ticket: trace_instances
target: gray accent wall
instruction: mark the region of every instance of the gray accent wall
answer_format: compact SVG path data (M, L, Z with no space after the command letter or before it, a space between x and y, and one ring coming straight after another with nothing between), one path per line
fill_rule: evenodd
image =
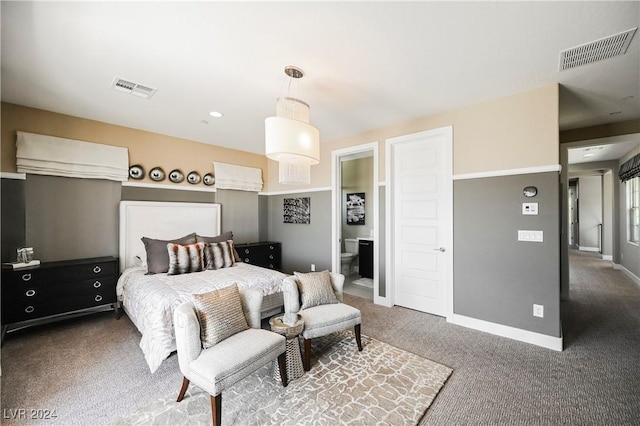
M209 203L216 202L222 205L222 231L234 231L234 241L239 243L259 240L259 206L257 193L253 192L225 190L211 191L194 191L122 186L120 182L103 180L83 179L33 175L29 174L25 180L1 179L2 262L16 261L16 248L33 245L35 258L44 262L102 256L117 256L119 243L119 204L121 200Z
M112 255L118 255L118 211L121 192L121 182L34 175L28 174L25 186L25 217L26 245L34 247L34 258L44 261L51 261Z
M225 190L217 189L217 202L221 204L222 218L222 231L232 231L234 236L234 243L258 242L259 238L259 210L258 193L254 192L233 190Z
M1 198L0 203L1 225L0 234L2 239L1 250L1 262L15 262L17 259L16 249L21 248L26 246L25 224L25 207L24 198L26 181L17 179L6 179L0 179L0 190Z
M558 172L460 180L454 181L454 310L455 314L556 337L561 337L560 304L560 245L559 213L560 205ZM540 230L544 232L544 242L522 242L517 240L518 230ZM522 215L523 202L538 202L539 214L535 216ZM539 194L533 198L525 198L521 192L525 186L536 186ZM533 317L533 304L544 305L544 318Z
M315 263L317 271L326 270L331 270L331 242L332 214L331 191L301 193L282 195L272 195L268 197L268 222L267 239L273 241L282 243L282 262L283 272L288 273L295 271L305 272L310 271L310 265ZM310 197L310 224L299 224L283 223L283 204L284 198L301 198Z

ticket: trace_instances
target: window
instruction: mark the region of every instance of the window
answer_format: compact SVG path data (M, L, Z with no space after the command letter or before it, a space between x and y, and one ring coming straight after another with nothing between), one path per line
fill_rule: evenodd
M635 243L640 243L640 177L635 177L626 182L627 190L628 218L629 228L628 241Z

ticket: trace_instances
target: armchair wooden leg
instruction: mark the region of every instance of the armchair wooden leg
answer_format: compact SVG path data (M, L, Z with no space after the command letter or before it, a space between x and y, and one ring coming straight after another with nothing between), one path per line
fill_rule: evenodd
M304 339L304 351L303 366L305 371L309 371L310 369L311 346L311 342L310 339Z
M221 419L222 415L221 410L221 393L215 396L211 395L211 403L212 421L214 426L221 426Z
M362 325L358 324L356 326L355 324L354 331L356 340L359 352L363 350L361 339L361 326Z
M177 398L177 402L181 402L184 397L186 391L189 385L190 381L185 377L183 377L183 381L181 389Z
M283 387L287 387L288 383L288 378L286 368L286 352L285 352L278 356L278 358L279 370Z

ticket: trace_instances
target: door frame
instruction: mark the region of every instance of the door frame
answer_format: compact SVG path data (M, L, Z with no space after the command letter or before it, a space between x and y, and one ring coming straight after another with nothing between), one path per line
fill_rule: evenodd
M332 183L331 187L332 195L332 254L332 271L340 274L341 262L341 246L342 200L341 187L342 175L340 166L342 157L354 154L368 152L372 151L373 159L372 193L373 226L372 225L374 245L373 262L373 286L374 303L391 306L386 304L384 298L379 297L379 271L380 267L379 256L380 251L379 236L379 170L379 142L374 142L358 145L336 150L332 150Z
M447 277L445 285L445 317L448 323L453 321L453 257L454 253L453 240L453 127L452 125L405 135L385 140L385 162L386 184L385 208L386 250L385 264L386 268L386 287L387 295L390 299L391 307L394 303L395 293L395 283L393 278L395 274L395 261L394 208L394 201L395 195L393 190L396 177L394 161L394 151L395 145L423 136L430 138L438 137L445 138L448 170L445 171L447 178L446 186L447 190L446 201L449 207L449 214L445 216L446 225L446 240L444 245L447 250L443 253L446 257Z

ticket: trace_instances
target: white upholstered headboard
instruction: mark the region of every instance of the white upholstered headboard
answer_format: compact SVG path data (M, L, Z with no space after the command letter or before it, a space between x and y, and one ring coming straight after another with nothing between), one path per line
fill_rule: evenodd
M119 248L120 270L136 265L135 257L139 256L146 265L146 253L141 238L146 237L155 239L168 240L177 239L193 232L205 236L216 236L220 234L221 218L220 204L209 203L154 202L153 202L143 201L120 201L120 223Z

